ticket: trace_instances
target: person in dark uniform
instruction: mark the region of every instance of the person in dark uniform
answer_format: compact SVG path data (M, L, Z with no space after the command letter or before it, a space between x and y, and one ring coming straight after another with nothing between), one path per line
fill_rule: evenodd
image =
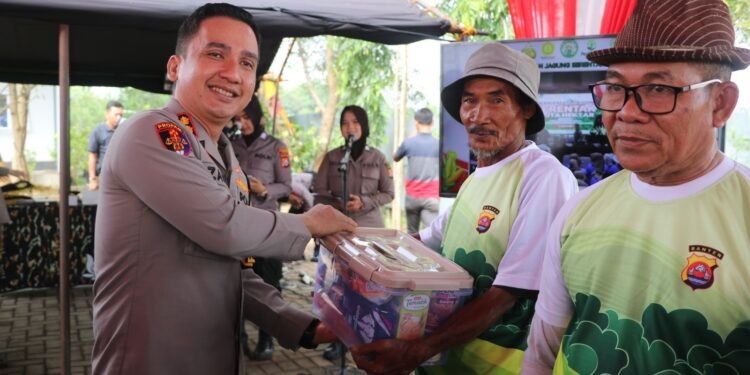
M241 136L235 138L232 143L237 158L243 171L248 177L251 194L251 206L273 211L279 211L278 200L287 197L291 192L291 173L289 153L287 147L283 142L268 134L264 130L264 122L263 113L256 95L251 101L235 118L235 122L238 124ZM264 281L281 292L282 264L281 260L272 258L256 257L252 268ZM259 338L254 351L250 353L244 323L241 327L241 342L244 354L252 360L267 360L272 358L273 352L273 338L265 331L259 328Z
M340 128L342 136L345 140L352 134L354 141L351 148L351 157L348 164L348 199L343 197L342 178L338 165L345 155L345 145L328 152L325 156L313 183L313 192L322 195L329 195L346 203L346 210L349 216L357 222L358 226L384 228L383 218L380 210L381 206L393 200L394 196L393 181L390 168L384 155L379 151L366 145L369 134L369 121L366 111L361 107L354 105L349 105L343 109L340 120ZM340 357L343 351L342 344L334 343L327 348L324 354L325 359L334 360ZM316 247L315 259L318 255L318 248Z

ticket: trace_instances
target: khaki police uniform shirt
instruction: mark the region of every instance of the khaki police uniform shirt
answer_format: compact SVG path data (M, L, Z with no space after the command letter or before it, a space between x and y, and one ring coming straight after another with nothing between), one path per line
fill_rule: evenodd
M99 205L96 218L95 255L97 278L94 285L93 318L94 339L92 372L98 374L233 374L238 372L240 361L238 336L243 296L242 279L256 278L252 272L241 272L239 260L252 256L276 257L287 260L300 259L311 235L299 217L250 207L247 181L234 155L229 141L223 134L217 144L209 138L204 128L173 99L165 109L141 112L120 126L112 140L102 169ZM272 290L244 291L252 299L262 301L264 297L252 293L272 295ZM297 341L304 329L298 321Z
M351 158L348 165L348 186L350 195L358 195L361 199L363 205L361 211L349 215L360 227L384 227L382 215L380 211L380 207L392 201L394 197L393 181L388 163L381 152L366 145L362 155L355 161ZM341 172L338 171L340 161L344 156L344 147L342 146L327 153L322 162L313 184L313 192L320 194L329 194L339 198L343 196Z
M235 154L243 171L250 177L255 177L267 188L267 195L263 197L251 193L251 203L253 207L271 210L278 210L278 200L287 197L291 192L291 163L288 149L283 142L264 132L248 146L242 136L232 141Z

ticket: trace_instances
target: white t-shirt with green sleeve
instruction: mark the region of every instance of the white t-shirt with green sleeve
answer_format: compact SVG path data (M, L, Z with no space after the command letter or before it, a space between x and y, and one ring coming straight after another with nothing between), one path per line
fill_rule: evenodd
M550 154L541 150L531 141L521 150L493 165L479 168L464 182L449 213L434 221L432 226L420 232L421 239L428 243L440 238L442 255L460 265L474 277L474 297L495 285L538 291L546 234L559 208L577 191L577 182L572 173ZM448 362L443 366L432 366L421 369L421 373L440 374L489 374L518 373L526 345L526 338L533 313L535 298L519 298L515 305L477 339L448 351Z
M547 246L540 294L536 307L537 318L547 325L567 327L555 365L555 374L580 373L642 374L671 373L750 373L750 169L724 156L721 163L707 174L685 184L667 187L650 185L639 180L632 172L623 171L578 194L565 205L552 226ZM528 342L536 342L536 330Z

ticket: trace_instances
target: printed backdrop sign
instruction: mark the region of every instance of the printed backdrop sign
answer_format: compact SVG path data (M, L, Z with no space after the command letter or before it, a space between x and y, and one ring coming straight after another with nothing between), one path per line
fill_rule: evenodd
M590 51L610 47L614 42L614 36L591 36L584 37L504 41L505 44L530 56L537 62L542 74L542 86L540 90L540 103L545 113L547 136L573 138L576 123L583 133L590 133L594 127L597 113L586 86L598 79L596 74L606 69L585 59L585 55ZM463 181L476 168L476 162L469 151L468 138L463 126L441 108L441 157L440 170L441 174L440 189L441 197L455 197ZM441 89L460 77L468 57L486 43L454 43L443 45L441 49ZM569 140L561 139L557 143L565 144Z

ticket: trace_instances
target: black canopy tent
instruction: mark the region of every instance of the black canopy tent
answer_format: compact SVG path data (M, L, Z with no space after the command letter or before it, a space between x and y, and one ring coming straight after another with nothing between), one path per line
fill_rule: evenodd
M154 92L164 92L165 66L167 58L173 53L177 29L181 21L205 1L183 0L0 0L0 82L15 82L49 84L58 84L58 69L57 40L59 23L70 26L70 84L75 85L128 86ZM451 28L448 21L427 15L419 6L408 0L235 0L229 1L251 12L257 21L262 37L260 74L268 68L283 37L302 37L326 34L362 39L385 44L401 44L441 36Z
M187 0L0 0L0 82L55 84L60 85L60 128L59 133L60 161L60 240L60 284L59 289L61 348L61 371L63 375L70 373L70 343L68 257L70 247L68 205L70 167L69 156L69 85L129 86L153 92L165 92L165 68L168 57L173 53L177 29L182 20L205 1ZM253 13L262 36L259 74L268 69L282 38L312 36L326 34L362 39L387 44L403 44L427 38L438 38L452 27L448 21L429 16L412 0L225 0Z

